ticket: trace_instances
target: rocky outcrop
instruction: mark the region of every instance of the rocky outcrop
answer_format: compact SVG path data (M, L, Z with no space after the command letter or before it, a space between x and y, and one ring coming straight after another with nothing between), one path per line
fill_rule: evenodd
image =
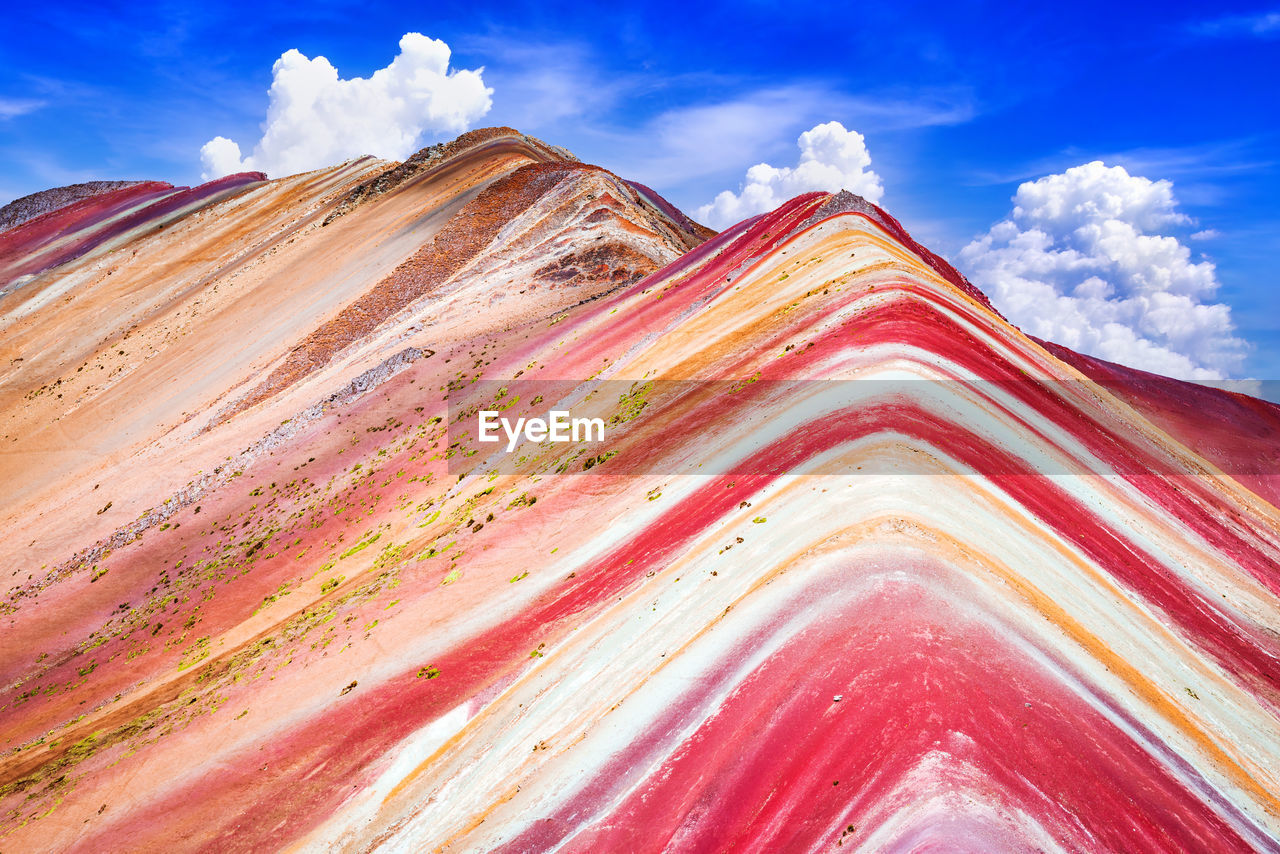
M0 208L0 231L8 230L29 220L62 208L82 199L125 188L143 182L135 181L93 181L40 191L18 198Z

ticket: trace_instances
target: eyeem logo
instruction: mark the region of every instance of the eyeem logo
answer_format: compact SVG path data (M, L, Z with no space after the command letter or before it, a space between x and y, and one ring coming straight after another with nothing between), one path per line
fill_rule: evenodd
M506 452L512 452L522 436L527 440L536 443L549 439L553 443L604 441L605 421L600 418L570 418L570 412L563 410L551 410L548 419L538 418L518 418L513 426L509 419L500 416L497 410L483 410L478 413L478 442L500 442L499 428L506 434L507 440Z

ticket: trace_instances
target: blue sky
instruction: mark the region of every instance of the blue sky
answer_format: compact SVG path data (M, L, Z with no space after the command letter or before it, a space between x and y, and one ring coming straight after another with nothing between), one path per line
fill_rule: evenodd
M1241 4L1208 11L1205 4L996 4L959 2L850 4L838 10L796 3L617 4L587 10L579 3L429 4L313 1L303 4L131 3L27 3L7 10L0 50L0 202L38 189L95 178L156 178L189 185L201 179L200 147L216 135L235 139L247 153L262 134L274 61L289 49L327 57L343 78L364 77L391 62L402 34L419 31L452 47L454 68L479 69L493 93L491 110L472 125L509 124L571 149L582 158L652 185L691 213L725 190L738 191L753 163L796 166L798 134L830 120L860 133L884 192L881 203L921 240L954 260L995 223L1009 218L1018 186L1099 159L1134 176L1171 181L1178 212L1193 219L1159 227L1190 250L1190 265L1210 259L1216 268L1217 295L1197 297L1201 303L1225 303L1248 352L1226 375L1280 379L1280 204L1280 7ZM426 131L422 144L454 134ZM1009 273L993 261L990 276Z

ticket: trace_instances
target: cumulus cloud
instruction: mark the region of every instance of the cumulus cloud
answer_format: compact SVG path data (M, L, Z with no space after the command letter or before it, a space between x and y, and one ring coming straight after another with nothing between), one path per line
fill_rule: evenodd
M1167 232L1194 224L1178 209L1171 182L1131 175L1122 167L1108 167L1098 160L1019 186L1011 214L960 250L961 265L1010 319L1029 333L1108 360L1167 375L1196 380L1224 379L1242 366L1248 345L1235 335L1229 306L1211 301L1219 285L1212 262L1192 259L1189 248Z
M775 167L763 162L751 167L738 194L726 190L717 195L713 202L697 209L697 218L716 228L724 228L750 216L772 210L789 199L806 192L848 190L875 202L880 200L884 192L879 175L870 169L871 159L862 134L846 129L840 122L832 121L814 127L800 135L797 141L801 156L795 167Z
M483 69L450 71L451 50L445 42L410 32L399 39L400 52L389 65L366 78L342 79L333 65L322 55L311 59L292 48L275 61L268 109L262 136L250 155L242 157L238 143L218 135L200 149L205 180L243 170L257 170L280 176L311 170L364 154L399 160L414 152L425 132L461 132L490 109L492 91L482 82Z

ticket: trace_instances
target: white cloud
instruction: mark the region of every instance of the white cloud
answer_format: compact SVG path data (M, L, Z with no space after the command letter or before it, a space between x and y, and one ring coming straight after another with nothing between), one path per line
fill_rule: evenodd
M1226 37L1237 36L1266 38L1280 36L1280 10L1252 15L1233 15L1197 23L1191 26L1192 33L1212 37Z
M368 78L341 79L336 68L322 55L311 60L293 48L275 61L263 134L250 155L242 158L237 142L217 136L200 149L205 180L238 171L259 170L278 177L331 165L354 156L369 154L390 159L404 159L418 147L426 132L461 132L490 109L492 90L485 87L481 70L449 70L451 50L445 42L410 32L399 40L400 52L387 67L377 70Z
M1211 261L1192 261L1190 250L1175 237L1158 232L1192 225L1192 220L1180 212L1169 181L1153 181L1095 161L1019 186L1011 215L968 244L959 254L962 267L986 292L997 307L1026 332L1111 361L1162 374L1197 380L1223 379L1242 367L1247 343L1235 336L1229 306L1209 301L1219 286Z
M492 57L494 61L485 67L485 78L495 89L491 118L494 122L514 127L522 131L540 133L559 144L564 136L583 125L594 127L627 93L642 85L642 75L603 69L594 48L579 42L567 41L546 42L530 41L526 35L510 37L488 35L467 37L456 44L468 54Z
M45 101L33 99L20 99L0 97L0 120L9 119L32 112L45 105Z
M240 148L234 141L222 136L218 136L205 143L200 152L204 171L201 178L208 180L241 171L254 169L256 164L251 164L253 157L246 161L242 161Z
M848 190L875 202L879 201L884 191L879 176L868 168L872 162L861 133L848 130L837 121L818 125L801 134L797 142L801 154L796 167L775 167L763 162L751 167L738 194L726 190L718 194L712 203L698 209L697 218L717 228L724 228L750 216L774 209L789 199L806 192Z

